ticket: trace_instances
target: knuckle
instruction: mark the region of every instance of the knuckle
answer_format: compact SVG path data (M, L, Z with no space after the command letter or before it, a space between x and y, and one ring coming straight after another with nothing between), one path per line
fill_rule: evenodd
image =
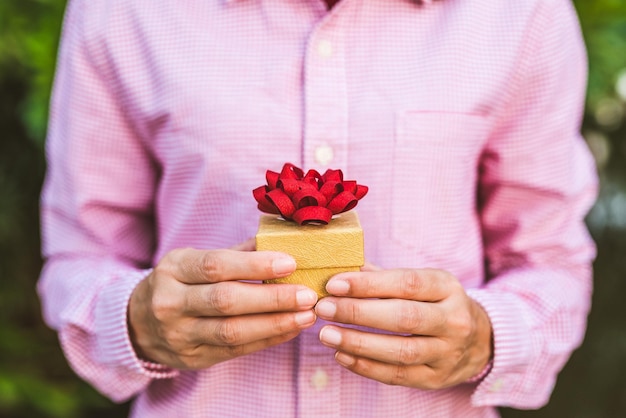
M208 301L210 305L218 314L222 315L226 315L232 312L236 302L235 296L230 286L226 286L222 283L219 283L212 286L208 296Z
M449 289L447 293L455 293L459 291L464 291L463 287L456 277L451 273L447 271L443 270L438 270L438 279L445 289Z
M180 279L181 268L186 268L188 263L186 255L191 249L187 248L177 248L166 253L153 269L153 274L159 278L173 278Z
M416 363L418 358L419 354L417 347L411 337L405 337L402 341L399 348L398 358L398 362L402 365L411 365Z
M360 319L361 318L363 314L361 305L359 303L355 303L355 301L351 301L349 309L350 321L352 323L359 323Z
M465 362L466 352L465 348L464 346L460 346L455 349L452 352L449 359L450 363L454 365L462 364Z
M177 299L171 295L160 292L156 292L152 294L151 304L152 314L156 320L162 323L168 322L179 314L180 306Z
M399 331L403 333L414 334L416 329L418 329L420 325L424 320L423 313L416 306L405 304L398 311L398 318L397 323Z
M177 248L171 250L165 254L160 264L167 266L176 266L184 262L186 254L192 249L188 248Z
M174 277L175 266L176 264L172 261L172 257L169 252L168 254L164 256L161 260L153 269L153 276L157 279L169 277Z
M216 337L218 341L227 346L233 347L238 345L241 340L242 332L240 327L236 321L230 320L224 320L217 326L216 333Z
M274 269L272 263L271 259L266 258L262 257L246 257L246 262L251 270L263 275L265 277L275 277Z
M166 266L172 265L176 264L176 261L179 257L179 255L181 251L180 249L172 249L163 255L163 256L157 264L156 268L155 266L155 270L156 270L161 267L162 268Z
M270 320L272 324L272 334L276 336L284 334L288 332L293 331L298 327L295 320L295 316L291 315L291 320L288 324L285 320L285 315L272 315Z
M423 283L418 274L415 270L409 269L403 269L402 272L402 279L404 290L407 296L412 296L420 294L423 290Z
M404 385L406 381L407 375L407 368L402 365L398 365L394 367L389 379L387 383L394 386L400 385Z
M159 331L160 336L167 344L171 350L180 353L195 347L195 346L192 342L193 337L189 330L194 328L193 321L197 321L194 319L187 318L162 326Z
M358 335L354 342L353 350L356 355L358 356L363 354L365 347L365 345L362 337Z
M454 335L463 339L469 338L473 335L474 331L474 325L471 316L468 312L461 312L456 314L449 317L448 329L454 330Z
M172 350L180 353L184 352L187 348L186 340L179 330L176 328L169 327L161 331L162 337L168 347Z
M218 252L214 251L208 251L203 254L201 258L200 265L201 272L207 281L211 281L211 277L219 277L223 274L224 270L224 260L220 257Z
M448 288L450 289L449 294L454 295L465 295L465 289L461 283L455 277L450 275L450 279L448 283Z
M226 348L226 349L230 358L234 358L242 356L246 354L246 347L243 345L231 345L227 347Z
M282 292L279 287L272 287L267 289L271 290L269 295L268 295L270 307L271 311L279 311L284 309L287 303L290 296L287 292Z

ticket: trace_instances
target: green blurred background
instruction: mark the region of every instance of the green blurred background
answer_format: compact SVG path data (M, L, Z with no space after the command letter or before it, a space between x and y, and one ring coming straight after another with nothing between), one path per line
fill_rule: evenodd
M128 413L128 404L114 405L73 375L62 355L55 334L42 323L35 285L41 265L39 252L38 199L45 168L43 147L46 129L47 109L65 0L0 0L0 417L123 417ZM583 133L595 156L602 183L600 198L588 217L589 227L598 245L595 280L594 303L584 344L574 355L560 376L550 403L539 411L502 410L503 417L626 417L626 308L626 228L626 0L580 0L576 3L589 52L590 76Z

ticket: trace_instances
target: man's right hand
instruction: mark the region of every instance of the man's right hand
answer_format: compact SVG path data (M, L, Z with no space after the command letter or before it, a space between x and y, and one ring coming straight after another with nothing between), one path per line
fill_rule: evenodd
M313 325L317 317L312 309L317 301L317 294L305 286L282 284L269 284L242 282L238 280L258 281L287 276L296 269L294 259L283 253L230 250L214 250L176 249L165 255L149 276L138 285L131 296L128 309L128 320L131 339L140 358L178 369L199 369L209 367L220 362L280 344L294 338L304 329Z

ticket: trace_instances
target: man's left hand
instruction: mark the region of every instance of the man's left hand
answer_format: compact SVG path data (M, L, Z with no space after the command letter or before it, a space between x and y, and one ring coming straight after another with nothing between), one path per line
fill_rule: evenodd
M363 326L381 330L385 333L373 333L331 325L325 326L320 333L322 343L337 350L335 357L337 362L355 373L387 384L429 389L445 388L464 382L481 372L486 366L492 355L492 331L489 319L482 307L468 296L459 281L447 271L433 269L400 269L396 270L366 271L339 274L331 279L327 286L330 296L319 301L315 309L320 318L340 323Z

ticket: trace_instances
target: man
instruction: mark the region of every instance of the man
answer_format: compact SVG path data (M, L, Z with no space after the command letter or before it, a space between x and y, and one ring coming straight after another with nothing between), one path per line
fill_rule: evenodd
M42 201L45 266L39 286L47 322L58 331L67 359L78 374L116 402L136 396L132 416L362 416L497 417L496 406L534 408L546 404L558 372L583 337L590 299L593 246L582 221L596 194L593 163L578 133L585 86L585 55L574 11L567 0L489 1L344 0L333 5L317 1L249 0L125 1L71 0L68 7L53 100L48 144L49 170ZM287 160L307 169L339 168L371 190L358 208L365 235L366 269L333 277L326 288L332 296L320 300L305 286L260 284L260 280L288 275L297 267L285 254L251 251L259 213L250 191L263 182L265 169L278 170Z

